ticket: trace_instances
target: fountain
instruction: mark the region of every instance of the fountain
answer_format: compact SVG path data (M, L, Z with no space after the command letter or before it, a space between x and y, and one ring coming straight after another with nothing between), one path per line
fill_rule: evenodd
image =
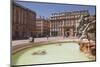
M96 37L92 37L92 38L90 37L94 35L92 33L92 35L88 35L89 32L91 34L91 32L94 33L95 36L95 32L92 31L96 28L95 27L95 22L96 22L94 18L92 21L89 21L88 17L89 18L87 15L86 17L82 17L84 18L79 21L81 22L78 28L79 32L80 34L81 32L81 36L79 37L80 43L79 42L80 48L80 49L84 54L85 52L86 56L88 56L90 58L94 58L96 55L96 49L95 44L96 46L95 42L94 38ZM86 18L87 18L87 20L83 20ZM92 28L93 30L91 30ZM90 29L91 31L89 31Z

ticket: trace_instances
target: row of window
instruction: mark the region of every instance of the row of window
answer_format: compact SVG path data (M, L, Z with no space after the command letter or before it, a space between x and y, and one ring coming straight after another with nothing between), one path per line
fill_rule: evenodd
M51 20L62 19L70 19L68 20L72 19L76 19L82 16L83 15L85 14L81 14L79 15L70 15L72 16L68 15L70 16L64 15L66 16L53 16L50 18Z

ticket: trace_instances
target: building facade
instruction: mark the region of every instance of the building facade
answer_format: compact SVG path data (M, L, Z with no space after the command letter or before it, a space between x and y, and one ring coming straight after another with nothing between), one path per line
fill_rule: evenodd
M13 2L12 13L12 38L13 40L18 39L23 39L30 36L34 36L36 33L35 34L36 29L35 31L36 25L36 13L33 11L29 10L29 9L22 6L18 4L14 3Z
M67 36L65 37L72 36L76 36L77 28L80 23L82 17L85 16L89 15L89 14L88 10L83 10L81 11L66 12L62 12L54 13L50 16L50 36Z
M40 17L41 18L37 18L36 21L36 29L37 37L44 37L49 36L50 32L50 24L49 20L45 19Z

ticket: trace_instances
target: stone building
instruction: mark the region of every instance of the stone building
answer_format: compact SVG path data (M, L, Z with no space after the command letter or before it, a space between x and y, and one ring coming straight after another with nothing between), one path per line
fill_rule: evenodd
M37 18L36 21L36 31L37 35L36 33L37 37L44 37L49 36L50 30L50 23L48 19L43 18L39 17L41 18Z
M23 39L28 37L32 35L33 37L36 33L35 34L36 23L36 13L33 11L27 8L23 7L23 6L16 3L13 3L12 6L12 38L13 40L18 39Z
M85 16L89 15L89 14L88 10L84 10L80 11L76 11L68 12L63 12L53 13L50 17L50 36L66 36L67 37L72 36L76 36L77 30L78 25L79 25L81 20L83 16Z

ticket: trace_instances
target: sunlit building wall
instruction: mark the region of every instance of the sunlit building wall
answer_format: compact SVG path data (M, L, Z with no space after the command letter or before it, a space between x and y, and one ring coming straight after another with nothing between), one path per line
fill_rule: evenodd
M36 25L36 14L33 10L32 12L31 10L20 5L15 3L11 4L13 5L12 9L13 7L12 12L12 39L22 39L26 38L30 36L34 36L37 34L35 33L36 29L35 31Z
M64 12L52 13L52 15L50 17L50 36L76 36L77 28L78 24L80 23L81 17L89 15L89 14L88 10L84 10L80 11L76 11L68 12Z

